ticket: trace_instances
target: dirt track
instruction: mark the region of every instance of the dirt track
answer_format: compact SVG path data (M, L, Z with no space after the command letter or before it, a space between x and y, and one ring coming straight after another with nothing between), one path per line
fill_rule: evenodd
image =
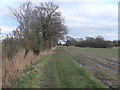
M94 76L96 78L101 82L107 87L116 87L118 84L118 60L117 58L113 58L102 55L95 53L93 53L81 50L79 48L73 47L66 47L65 49L77 62L78 64L79 62L80 66L83 66L89 70L87 71L90 71Z

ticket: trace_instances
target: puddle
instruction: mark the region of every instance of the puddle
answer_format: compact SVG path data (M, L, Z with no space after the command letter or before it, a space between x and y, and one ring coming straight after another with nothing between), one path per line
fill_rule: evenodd
M108 67L98 64L96 65L102 69L110 69Z
M77 63L81 66L79 67L83 67L85 65L80 63L80 62Z
M76 61L80 66L81 67L85 66L83 65L85 64L81 64L80 61L79 61L75 59Z
M98 81L102 83L105 87L110 89L109 85L106 85L103 80L102 80L98 78L96 78ZM109 68L99 64L96 65L102 69L109 69ZM75 60L80 66L81 67L85 66L83 65L85 64L81 64L79 60L75 59Z
M98 67L104 70L109 70L113 73L117 73L117 71L116 70L112 70L108 67L98 64L97 65Z
M74 57L73 57L76 62L81 66L79 67L83 67L84 65L85 64L81 64L79 60L78 60Z

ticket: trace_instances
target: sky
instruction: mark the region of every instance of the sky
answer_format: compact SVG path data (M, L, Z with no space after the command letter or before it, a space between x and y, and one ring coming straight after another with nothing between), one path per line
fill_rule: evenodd
M66 34L75 38L84 38L88 36L89 37L95 37L98 35L100 35L104 37L104 39L109 40L117 40L118 38L118 1L120 0L51 0L53 1L57 4L59 5L59 9L62 13L62 15L65 20L65 25L66 25L68 30L68 34ZM14 30L18 25L17 21L14 19L12 17L8 8L9 7L15 8L19 6L21 2L26 1L24 0L19 0L19 3L18 0L1 0L0 3L0 13L1 11L0 18L0 27L2 30L2 31L1 35L5 37L8 34ZM30 0L34 3L37 3L45 1L50 1L48 0Z

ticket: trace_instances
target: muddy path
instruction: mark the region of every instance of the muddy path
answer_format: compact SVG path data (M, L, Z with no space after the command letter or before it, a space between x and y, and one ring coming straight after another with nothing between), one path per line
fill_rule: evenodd
M81 48L73 47L64 47L65 50L76 60L79 65L80 63L80 66L83 66L88 69L89 72L91 72L93 76L101 82L107 87L114 87L118 86L118 59L116 58L108 57L104 55L102 55L95 53L90 52L79 49Z

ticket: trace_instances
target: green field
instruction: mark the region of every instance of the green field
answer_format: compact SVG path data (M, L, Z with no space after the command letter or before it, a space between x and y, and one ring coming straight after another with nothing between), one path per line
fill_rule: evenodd
M74 59L65 51L63 47L58 47L53 54L46 56L45 57L41 59L31 67L30 67L23 72L21 76L17 82L18 83L14 82L12 83L11 87L20 88L53 88L103 88L104 86L94 78L91 75L84 67L80 67L80 65L76 63Z
M81 50L87 51L100 54L101 55L103 55L113 57L118 57L118 49L110 48L82 48L80 47ZM78 46L78 48L79 48L79 47Z

